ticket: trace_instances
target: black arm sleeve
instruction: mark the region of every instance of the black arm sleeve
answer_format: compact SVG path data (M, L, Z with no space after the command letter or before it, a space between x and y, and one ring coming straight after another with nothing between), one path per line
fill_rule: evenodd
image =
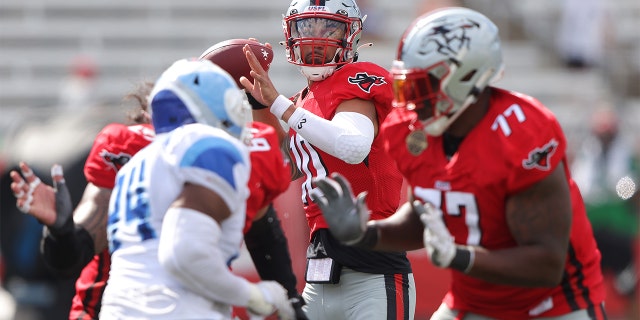
M266 213L261 219L254 221L250 229L245 235L245 240L246 246L251 256L258 273L262 280L274 280L281 284L288 292L290 298L297 297L296 278L292 269L287 240L283 232L280 222L272 205L270 205Z
M53 235L47 227L44 227L40 250L45 264L54 275L63 278L77 278L82 270L91 260L95 254L94 243L89 233L83 228L76 226L73 232Z

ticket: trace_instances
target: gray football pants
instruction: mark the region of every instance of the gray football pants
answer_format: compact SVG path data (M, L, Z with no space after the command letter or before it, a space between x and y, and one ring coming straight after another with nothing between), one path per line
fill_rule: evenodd
M327 319L336 320L357 320L414 319L416 303L416 292L413 274L405 274L403 287L401 274L392 275L361 273L345 267L342 270L339 284L306 284L302 294L307 304L303 308L310 320L323 320Z

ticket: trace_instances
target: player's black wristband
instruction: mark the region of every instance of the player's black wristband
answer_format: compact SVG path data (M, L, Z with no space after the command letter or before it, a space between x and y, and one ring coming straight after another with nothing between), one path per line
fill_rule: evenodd
M78 276L86 264L92 259L95 254L94 243L90 235L85 229L78 227L73 231L54 237L46 226L43 230L43 236L40 250L44 261L48 268L57 276L64 278L74 278Z
M257 110L268 108L268 106L266 106L257 101L250 93L246 92L247 97L252 109Z
M297 281L292 269L290 255L287 241L276 213L271 204L264 216L258 220L253 222L250 229L244 236L247 249L249 252L257 272L262 280L274 280L281 284L288 292L289 298L297 297L298 293L296 287Z
M449 267L455 270L460 271L464 273L468 273L472 267L474 262L475 256L475 252L472 247L458 246L456 248L456 253Z
M357 243L353 244L352 245L352 246L364 249L371 249L377 244L379 236L378 229L375 225L371 224L368 224L364 234L362 238Z

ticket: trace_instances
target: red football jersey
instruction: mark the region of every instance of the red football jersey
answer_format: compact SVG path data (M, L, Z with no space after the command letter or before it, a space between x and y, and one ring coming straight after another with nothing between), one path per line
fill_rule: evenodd
M137 152L152 141L154 134L152 126L148 124L134 125L129 126L115 123L105 126L95 139L91 150L84 167L84 173L87 181L99 187L112 189L114 187L115 177L119 169ZM107 248L97 255L85 266L76 282L76 294L73 299L69 319L97 319L99 306L109 273L110 257Z
M154 136L154 132L151 124L144 124L127 126L127 125L114 123L108 125L99 133L94 141L93 146L84 167L84 173L87 181L99 187L113 189L117 172L137 151L151 142Z
M505 212L506 199L546 177L559 165L563 166L570 185L572 199L573 219L564 277L561 284L552 288L528 288L493 284L453 270L451 286L443 301L451 308L481 314L499 319L525 319L533 317L555 316L583 308L594 308L602 302L605 295L600 268L600 257L578 188L570 178L566 156L567 141L554 115L537 100L521 94L494 88L488 113L464 139L450 161L445 157L442 137L427 137L427 148L417 155L410 153L407 147L407 137L413 127L420 129L421 125L414 112L398 109L393 111L382 126L387 139L385 146L411 187L416 198L433 203L442 209L445 223L458 244L478 245L493 250L515 247L516 243L506 223Z
M302 186L302 200L312 235L318 229L328 227L317 205L313 203L309 195L313 187L312 178L328 176L331 172L339 172L347 178L355 195L367 190L367 204L371 212L371 219L381 219L394 213L398 206L401 192L402 178L391 159L384 151L383 140L380 134L374 139L369 156L360 164L349 164L313 146L295 131L290 129L290 154L297 167L305 176ZM375 105L379 125L383 122L390 111L393 94L388 73L384 68L369 62L349 63L335 71L333 75L322 81L312 83L309 87L298 94L295 102L297 107L303 108L325 119L332 119L339 104L345 100L360 99L372 101Z
M246 219L244 230L244 234L249 230L258 210L270 204L273 200L287 189L290 183L290 167L288 161L286 163L279 145L277 135L275 129L269 125L258 122L253 122L251 126L252 140L249 148L250 152L251 172L248 183L250 195L247 200Z

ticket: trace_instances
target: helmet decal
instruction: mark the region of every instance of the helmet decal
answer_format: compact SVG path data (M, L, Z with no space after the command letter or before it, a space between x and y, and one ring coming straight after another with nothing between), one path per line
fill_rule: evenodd
M467 18L461 21L451 22L444 19L437 20L433 23L437 25L432 28L430 33L426 35L422 45L422 49L419 50L420 53L425 54L435 49L435 51L452 59L457 62L457 58L462 48L466 48L469 49L471 38L467 34L467 29L478 29L480 24Z

